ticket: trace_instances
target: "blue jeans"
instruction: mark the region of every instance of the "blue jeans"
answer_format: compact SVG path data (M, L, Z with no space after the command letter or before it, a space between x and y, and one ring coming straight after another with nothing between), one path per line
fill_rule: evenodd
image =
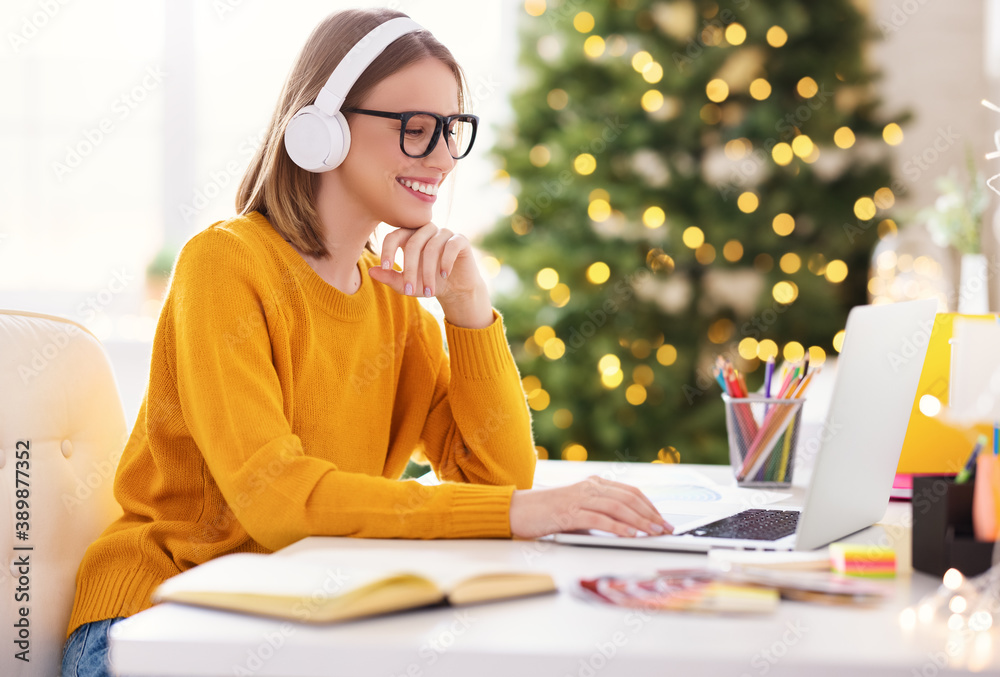
M110 628L112 624L123 619L123 616L80 625L69 637L64 647L62 665L62 677L110 677L111 673L108 658L109 643L108 638Z

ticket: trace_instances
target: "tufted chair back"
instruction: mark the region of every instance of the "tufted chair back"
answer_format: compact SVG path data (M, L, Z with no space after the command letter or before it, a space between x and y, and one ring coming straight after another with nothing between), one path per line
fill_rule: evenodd
M86 547L122 512L113 498L114 474L127 438L124 411L109 361L98 339L82 326L64 318L19 311L0 310L0 601L0 675L7 677L58 677L62 650L75 591L75 576Z

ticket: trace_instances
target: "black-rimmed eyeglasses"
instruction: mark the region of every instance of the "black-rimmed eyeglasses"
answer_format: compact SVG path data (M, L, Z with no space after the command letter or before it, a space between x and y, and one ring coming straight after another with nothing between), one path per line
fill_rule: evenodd
M343 109L346 112L399 120L401 124L400 131L400 146L403 153L412 158L423 158L432 153L440 137L444 136L451 156L456 160L464 158L470 151L474 142L479 120L477 116L470 114L443 116L433 113L421 111L414 111L398 113L356 108Z

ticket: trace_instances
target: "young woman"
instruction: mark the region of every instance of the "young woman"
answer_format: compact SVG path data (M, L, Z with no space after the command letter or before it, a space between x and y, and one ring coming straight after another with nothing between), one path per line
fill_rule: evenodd
M398 538L535 537L561 530L596 528L627 535L670 531L650 502L635 488L597 478L566 487L530 491L535 462L529 412L499 315L493 310L467 239L429 222L438 188L473 144L478 120L466 111L462 72L449 51L424 30L412 28L390 42L335 103L345 116L344 157L314 149L327 143L325 123L294 118L303 107L330 103L324 84L359 66L352 46L371 51L387 21L406 16L390 10L351 10L330 16L313 31L289 75L266 136L238 190L236 218L214 224L192 238L180 253L154 338L149 385L115 479L115 494L125 513L89 547L78 571L76 596L64 652L64 677L107 674L107 632L113 622L149 607L151 592L165 579L215 557L234 552L271 552L310 535ZM422 450L444 483L433 487L398 480L414 451ZM438 324L415 297L436 297L445 312L446 354ZM369 243L379 222L395 226L377 256ZM401 270L392 266L398 249L404 254Z

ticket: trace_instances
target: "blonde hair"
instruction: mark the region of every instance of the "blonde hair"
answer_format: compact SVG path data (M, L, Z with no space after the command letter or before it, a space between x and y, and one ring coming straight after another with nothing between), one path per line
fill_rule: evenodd
M264 215L281 235L303 252L319 258L328 256L315 203L319 175L302 169L293 163L284 147L284 131L289 121L299 109L314 102L321 88L351 47L377 26L393 18L408 16L401 12L387 9L353 9L328 15L311 33L289 73L261 144L253 156L239 186L236 198L237 213L244 215L255 210ZM450 51L427 31L407 33L393 42L369 65L347 94L342 109L356 107L379 82L409 65L428 56L438 59L451 69L459 86L459 111L466 112L466 86L464 74Z

